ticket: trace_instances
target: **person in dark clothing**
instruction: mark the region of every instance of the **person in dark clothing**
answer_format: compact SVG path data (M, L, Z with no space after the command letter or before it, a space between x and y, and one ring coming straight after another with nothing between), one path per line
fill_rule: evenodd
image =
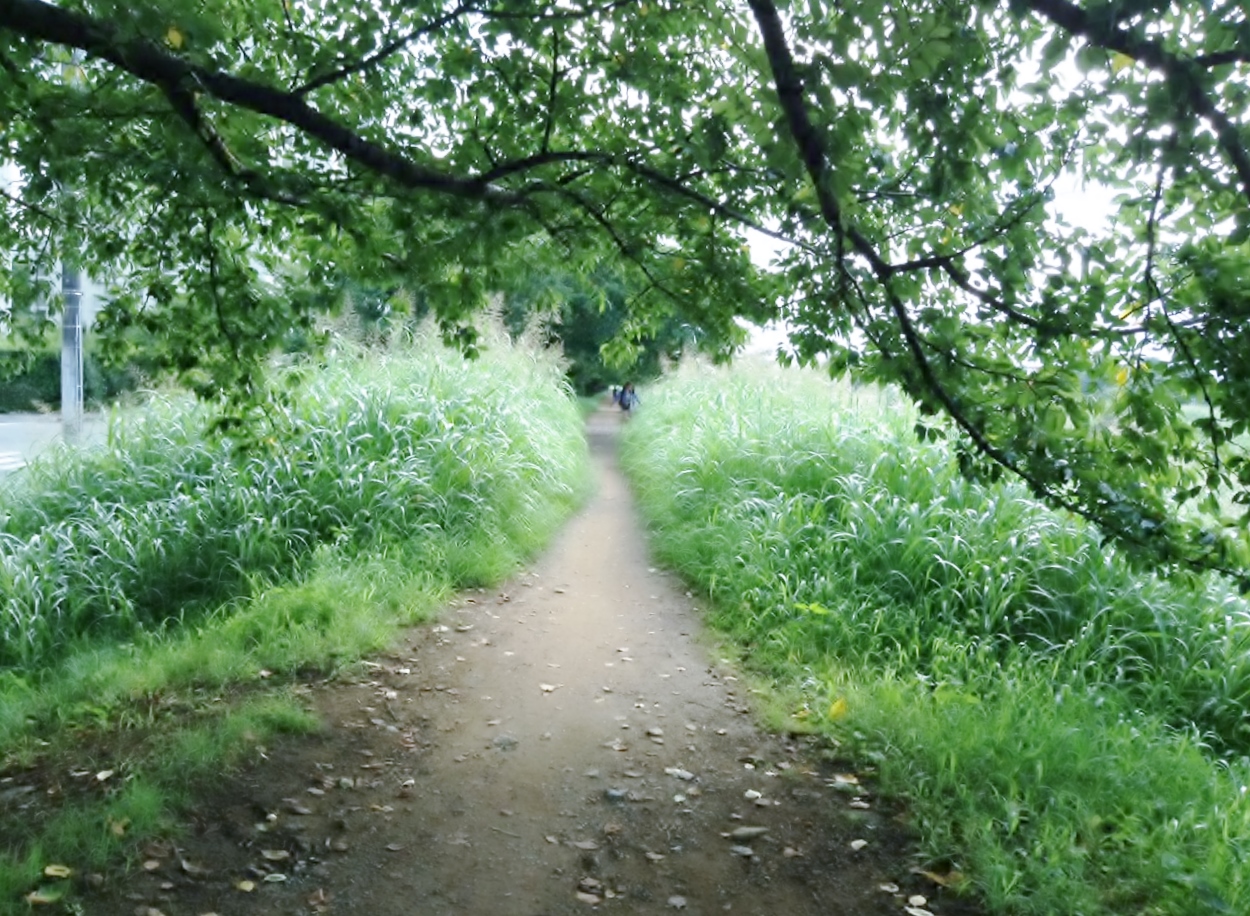
M617 398L617 402L622 410L628 414L640 403L632 382L626 382L622 388Z

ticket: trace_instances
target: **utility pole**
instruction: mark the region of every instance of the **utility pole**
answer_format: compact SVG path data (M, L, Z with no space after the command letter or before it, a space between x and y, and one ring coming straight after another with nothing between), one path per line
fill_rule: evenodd
M61 410L64 441L72 444L77 443L81 436L83 420L83 363L81 309L82 290L79 271L66 257L71 246L66 245L62 253L62 300L61 391ZM63 64L62 71L66 85L75 86L79 83L78 57L73 51L69 59ZM72 192L62 187L63 194Z
M83 420L83 359L81 309L82 292L79 272L63 260L62 265L62 295L63 301L61 359L61 410L64 440L69 443L75 443L80 439Z

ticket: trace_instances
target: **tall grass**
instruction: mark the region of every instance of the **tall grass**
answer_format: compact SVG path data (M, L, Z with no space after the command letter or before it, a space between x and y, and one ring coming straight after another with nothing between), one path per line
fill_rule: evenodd
M24 895L49 883L40 877L46 864L67 864L81 872L113 863L153 835L175 830L173 813L200 781L253 754L268 735L319 727L284 687L302 672L332 670L392 641L397 626L427 618L450 589L495 581L542 546L584 493L589 471L580 411L553 360L497 344L472 363L431 343L376 352L343 347L324 364L293 367L272 380L290 394L243 443L209 435L213 412L182 398L155 399L142 414L117 423L105 449L54 453L3 485L0 501L0 769L32 767L105 747L124 734L125 790L103 799L68 801L36 820L0 811L0 914L27 912Z
M650 395L647 408L626 431L622 453L666 559L713 597L713 620L743 646L760 671L806 692L808 721L853 740L858 732L882 754L882 777L894 791L911 795L930 855L960 860L980 893L997 911L1015 913L1193 913L1196 905L1250 910L1243 845L1250 809L1241 790L1249 775L1236 758L1250 749L1250 609L1218 581L1196 589L1133 573L1087 526L1044 509L1017 486L982 487L963 480L944 444L917 442L911 408L889 394L830 383L811 374L762 369L752 372L687 372Z
M344 352L315 372L291 370L295 392L287 407L272 412L250 447L206 434L212 412L185 400L154 400L143 415L117 425L105 450L85 454L65 451L37 463L0 492L0 669L35 672L85 644L122 640L189 621L264 584L299 579L322 546L349 553L399 545L411 556L447 557L446 543L474 546L451 572L459 582L491 577L515 558L518 544L532 550L534 533L548 529L574 500L584 455L576 406L551 367L518 353L497 352L474 364L432 347L380 355Z

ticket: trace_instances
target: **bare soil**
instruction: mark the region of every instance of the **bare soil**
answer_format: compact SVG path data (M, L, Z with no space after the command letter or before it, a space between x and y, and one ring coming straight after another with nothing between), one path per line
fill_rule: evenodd
M750 690L702 632L697 604L674 577L653 567L625 484L614 463L617 414L592 416L589 431L598 479L596 494L540 560L499 589L463 596L434 625L409 630L391 652L365 662L363 676L340 677L309 687L308 701L326 723L321 735L287 741L245 772L228 774L195 811L177 843L155 844L126 872L109 876L84 898L85 912L102 916L283 913L406 914L577 914L601 911L892 916L917 906L942 915L971 911L913 870L913 842L900 816L874 796L870 774L852 772L815 739L763 733L752 718Z

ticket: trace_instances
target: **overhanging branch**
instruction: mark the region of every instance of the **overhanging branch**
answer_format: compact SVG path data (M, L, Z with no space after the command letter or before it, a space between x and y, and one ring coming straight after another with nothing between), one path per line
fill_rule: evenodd
M1117 26L1109 29L1094 22L1087 12L1068 0L1019 0L1027 7L1071 34L1084 39L1096 47L1126 55L1160 72L1172 83L1184 87L1186 100L1193 112L1207 121L1238 176L1246 202L1250 205L1250 153L1243 142L1240 129L1215 103L1203 83L1206 66L1198 59L1181 57L1167 50L1160 41ZM1237 51L1233 60L1244 60L1245 52Z

